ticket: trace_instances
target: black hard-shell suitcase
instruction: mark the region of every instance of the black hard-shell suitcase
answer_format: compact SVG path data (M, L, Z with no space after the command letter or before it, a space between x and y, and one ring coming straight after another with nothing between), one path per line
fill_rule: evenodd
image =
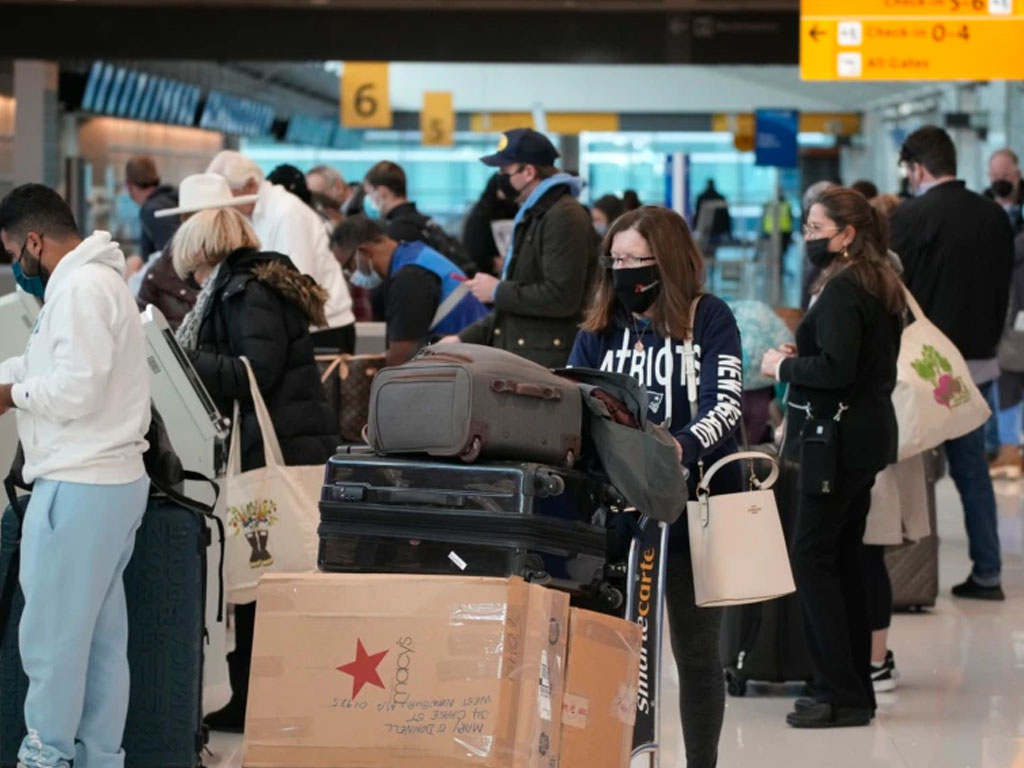
M320 504L319 568L329 572L452 574L504 577L514 575L582 595L603 588L608 541L602 483L590 476L564 469L529 463L460 464L421 460L338 454L329 461Z
M380 371L373 381L368 418L368 442L381 454L425 454L442 457L458 457L470 463L480 458L542 462L546 464L572 466L579 457L582 440L583 402L578 386L535 363L503 350L471 344L441 344L425 348L409 363Z
M200 765L203 744L202 710L203 650L205 619L207 549L212 539L203 516L164 498L151 498L137 536L134 553L124 575L129 626L130 704L123 743L127 768L194 768ZM28 682L23 672L18 647L18 625L24 604L20 589L16 588L0 646L0 767L14 768L25 731L23 708ZM20 519L9 506L0 523L0 579L4 579L20 538Z
M806 639L800 599L796 592L781 598L749 605L725 608L720 643L720 652L726 675L729 694L736 696L745 696L748 681L754 680L774 683L808 681L814 677ZM789 544L795 523L799 491L799 465L794 461L782 459L780 463L780 477L775 486L775 494L784 533Z

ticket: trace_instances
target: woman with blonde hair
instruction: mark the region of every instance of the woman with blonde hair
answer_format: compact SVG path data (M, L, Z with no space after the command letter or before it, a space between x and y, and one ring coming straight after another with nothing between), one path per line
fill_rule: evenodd
M177 338L222 414L232 412L234 401L240 401L240 419L234 427L241 430L241 469L245 471L265 466L261 433L251 398L247 371L240 358L247 357L275 428L286 465L314 465L326 462L341 441L321 384L309 328L325 326L326 292L281 254L260 252L258 240L247 220L233 207L198 212L179 227L171 247L176 274L200 289L195 306L177 331ZM243 729L250 667L255 603L236 605L236 649L227 656L233 697L227 706L204 719L210 729L239 732Z

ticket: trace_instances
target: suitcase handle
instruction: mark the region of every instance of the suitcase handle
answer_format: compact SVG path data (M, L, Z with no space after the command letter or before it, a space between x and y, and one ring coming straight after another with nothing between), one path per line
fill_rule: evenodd
M416 489L375 489L370 492L368 501L379 503L387 503L400 504L405 503L446 507L453 508L463 508L467 505L465 495Z
M519 396L551 401L559 401L562 396L560 389L522 381L517 383L502 379L496 379L491 382L491 390L497 394L513 394Z

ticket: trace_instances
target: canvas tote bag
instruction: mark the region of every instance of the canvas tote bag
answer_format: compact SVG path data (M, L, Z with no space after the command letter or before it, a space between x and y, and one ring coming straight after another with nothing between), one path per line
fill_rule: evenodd
M687 503L687 517L696 604L701 607L718 607L751 603L773 599L796 591L786 544L772 487L779 475L778 463L770 454L753 451L742 451L719 459L700 479L697 489L697 500ZM750 464L750 489L746 492L712 495L710 491L711 480L718 471L733 461L744 460L770 461L771 471L763 482L754 475L754 464ZM690 334L684 342L684 360L691 414L695 418L699 405L697 377L693 339L698 296L691 307Z
M236 400L226 477L226 523L229 530L225 562L225 577L228 602L241 603L254 601L257 582L262 574L277 572L297 573L315 570L318 546L317 529L319 521L318 504L324 473L324 466L286 466L271 419L247 358L242 357L248 375L251 395L262 436L266 463L264 467L241 472L240 408Z
M892 397L898 424L899 443L898 460L903 461L975 430L989 419L992 411L972 379L967 364L957 348L925 315L909 290L903 289L914 320L903 329L897 367L897 381Z

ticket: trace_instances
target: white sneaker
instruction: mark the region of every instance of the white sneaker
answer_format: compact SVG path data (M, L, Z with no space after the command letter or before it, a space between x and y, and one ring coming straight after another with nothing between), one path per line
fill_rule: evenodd
M896 689L899 674L895 667L893 651L888 651L884 662L880 665L872 664L871 673L871 677L874 690L877 693L891 692Z

